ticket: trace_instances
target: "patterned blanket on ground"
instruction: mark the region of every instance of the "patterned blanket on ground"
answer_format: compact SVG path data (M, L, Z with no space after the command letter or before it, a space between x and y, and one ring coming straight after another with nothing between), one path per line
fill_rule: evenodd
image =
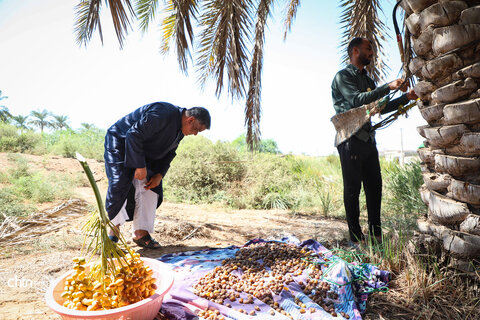
M307 282L310 273L307 268L300 274L296 274L292 277L293 281L285 285L284 289L277 293L272 293L273 299L283 312L274 311L271 306L256 298L247 305L243 300L247 300L247 293L242 293L241 299L221 304L196 296L194 287L198 280L222 264L222 260L234 258L241 247L235 247L169 254L163 256L158 259L169 265L175 273L175 284L163 302L161 312L170 319L178 320L183 319L196 319L200 310L218 310L221 315L218 319L320 319L362 319L361 314L365 312L367 298L372 292L385 290L390 277L389 272L380 270L375 266L363 263L350 263L342 259L314 240L308 240L300 243L296 238L286 238L279 241L269 241L257 239L248 242L242 247L262 243L284 243L293 244L300 248L307 248L314 251L317 257L324 257L324 263L320 265L322 272L321 281L330 284L329 293L325 300L331 307L326 311L311 299L315 290L310 294L306 294L300 285ZM265 267L265 274L268 279L268 272L273 273ZM249 316L250 311L256 316Z

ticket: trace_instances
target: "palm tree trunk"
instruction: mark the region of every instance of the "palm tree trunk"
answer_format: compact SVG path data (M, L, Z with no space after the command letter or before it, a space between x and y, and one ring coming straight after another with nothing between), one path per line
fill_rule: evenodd
M425 139L425 148L419 149L418 153L423 163L423 174L425 183L420 190L422 198L428 207L427 218L419 220L419 227L422 232L431 234L441 240L444 248L453 256L463 259L480 258L480 17L480 1L476 0L461 1L403 0L402 6L407 13L406 23L408 30L412 35L412 47L416 54L409 65L409 69L419 80L414 89L421 99L419 106L422 115L428 124L417 129Z

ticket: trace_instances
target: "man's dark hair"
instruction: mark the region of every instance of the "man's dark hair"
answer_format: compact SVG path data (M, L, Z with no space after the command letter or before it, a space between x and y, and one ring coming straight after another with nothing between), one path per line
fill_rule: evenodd
M203 125L207 128L205 129L210 129L211 122L211 118L208 110L202 107L193 107L185 111L185 115L189 117L192 116L196 119Z
M364 40L369 41L370 43L372 42L368 39L360 37L354 37L350 42L348 46L347 51L349 58L352 58L353 48L357 47L357 48L362 44Z

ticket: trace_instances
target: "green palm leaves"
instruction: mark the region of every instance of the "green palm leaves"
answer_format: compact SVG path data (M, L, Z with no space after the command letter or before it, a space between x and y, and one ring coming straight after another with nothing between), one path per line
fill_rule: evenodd
M76 40L79 45L86 45L91 39L93 33L98 26L99 35L103 44L103 35L100 22L101 0L81 0L75 8L76 14L76 20L74 29L76 34ZM120 47L123 47L123 42L127 33L127 30L130 25L130 21L135 15L134 11L129 0L105 0L110 10L114 27Z
M381 53L383 52L382 42L386 40L384 35L387 29L386 25L379 18L379 12L382 11L379 0L342 0L340 5L343 9L340 22L344 31L341 46L346 48L353 37L363 37L371 40L375 51ZM374 56L371 64L367 66L367 70L375 81L383 79L388 68L384 61L379 56ZM346 64L349 60L348 55L345 49L345 53L342 59Z
M12 114L10 113L8 108L4 106L0 106L0 121L3 122L7 122L12 118ZM7 99L8 97L2 95L2 91L0 89L0 100Z
M187 74L190 61L194 57L194 66L199 75L198 82L203 89L208 79L216 82L216 95L220 96L226 85L229 96L236 99L246 98L245 113L245 124L247 128L247 141L251 150L257 148L260 139L261 97L261 78L265 38L265 28L274 5L280 1L274 0L135 0L135 9L132 9L132 0L104 0L103 3L109 7L121 48L131 22L136 17L140 31L146 32L157 16L160 6L163 12L161 22L162 38L161 53L166 54L174 47L181 71ZM345 31L342 47L346 46L352 36L362 36L371 38L377 50L382 50L381 40L384 40L385 25L378 18L380 7L379 0L343 0L339 2L344 9L341 19ZM101 0L81 0L76 7L76 18L75 31L79 45L87 44L97 28L103 42L100 20ZM286 8L284 39L291 28L300 4L300 0L284 0L282 3ZM369 67L375 79L380 79L386 64L379 58Z
M170 49L170 43L171 39L175 39L175 47L180 68L185 73L187 73L188 65L188 58L191 58L190 51L190 47L193 43L194 33L192 23L192 19L196 19L197 9L196 1L192 0L169 0L165 9L168 16L162 20L163 41L161 51L164 54L168 53ZM141 24L146 25L147 17L145 17L144 20L140 20Z
M40 128L42 134L44 130L44 129L48 127L52 127L52 122L47 118L50 116L50 112L49 112L46 109L42 110L32 111L30 115L30 116L34 119L30 120L29 124L34 126Z

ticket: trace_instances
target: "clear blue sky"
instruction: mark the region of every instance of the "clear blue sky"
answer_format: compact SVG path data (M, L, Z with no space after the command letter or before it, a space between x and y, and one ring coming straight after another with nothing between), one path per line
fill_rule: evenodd
M98 34L87 47L78 47L73 33L74 7L79 0L0 0L0 90L9 98L1 102L14 114L28 115L30 111L44 108L56 114L68 115L72 128L78 128L82 122L89 122L106 129L120 117L145 104L156 101L166 101L183 107L204 106L210 110L212 117L212 129L202 134L212 140L233 140L244 132L244 101L233 101L225 95L217 99L214 94L215 89L212 82L203 92L198 87L194 67L186 77L179 70L174 53L164 58L159 52L161 35L157 23L145 36L135 30L128 35L124 49L120 50L106 9L103 14L104 46L100 45ZM261 126L262 138L274 138L283 153L291 152L296 154L325 155L333 153L334 128L329 119L334 115L331 99L330 85L334 74L341 68L339 46L341 31L338 23L340 12L337 1L313 1L303 0L299 9L295 22L287 40L283 43L283 3L279 2L274 15L269 24L264 58ZM416 109L408 119L403 119L390 127L377 133L378 150L400 149L400 129L403 128L404 149L415 149L422 141L415 128L425 123ZM385 14L383 18L390 28L391 38L386 48L389 54L387 61L392 70L389 81L397 77L400 66L391 19L392 1L383 1Z

